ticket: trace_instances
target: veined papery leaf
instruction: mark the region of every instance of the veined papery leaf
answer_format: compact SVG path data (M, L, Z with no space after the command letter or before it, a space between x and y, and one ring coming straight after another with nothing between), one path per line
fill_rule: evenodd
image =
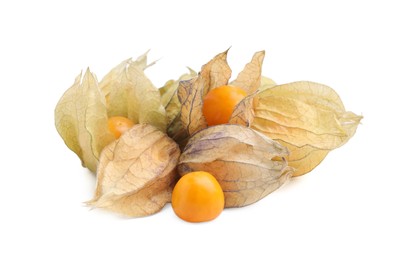
M55 123L57 130L68 147L77 154L81 161L83 166L95 173L101 150L109 143L115 139L108 129L107 121L108 119L106 109L105 99L98 86L97 79L88 69L83 77L81 74L77 77L74 83L63 95L56 106L55 111Z
M335 91L329 87L324 85L312 82L295 82L292 83L270 87L260 92L257 96L259 98L257 103L254 107L254 119L251 125L252 128L287 146L293 156L290 155L289 161L289 165L298 168L294 176L303 174L310 171L322 161L328 152L343 145L353 136L362 117L345 110L344 105Z
M166 203L170 202L172 189L176 179L176 174L175 169L180 153L178 145L164 133L150 125L138 124L123 134L120 138L113 142L104 149L101 156L97 174L97 182L95 195L93 199L86 203L92 207L103 208L125 215L134 217L150 215L159 211Z
M249 128L238 125L230 125L226 124L209 127L198 132L193 135L185 147L179 161L178 168L179 173L182 175L195 171L205 171L213 174L220 184L224 192L225 198L225 207L239 207L251 204L261 199L275 190L288 180L292 173L292 168L288 167L284 157L288 155L288 151L285 147L263 135Z

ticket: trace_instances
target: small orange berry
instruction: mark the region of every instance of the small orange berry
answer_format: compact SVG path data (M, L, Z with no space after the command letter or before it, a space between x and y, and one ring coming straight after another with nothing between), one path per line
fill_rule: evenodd
M208 92L204 98L203 103L203 114L209 126L228 123L236 105L243 99L247 96L247 93L242 89L238 87L228 85L224 85L213 89Z
M125 117L119 116L113 116L115 117L110 117L108 120L108 128L113 135L114 135L116 139L120 137L121 135L122 134L134 126L134 122L129 119Z
M172 195L172 207L177 216L186 221L191 222L201 222L213 220L221 213L224 208L224 196L222 188L214 176L209 173L202 171L188 173L182 176L175 186Z

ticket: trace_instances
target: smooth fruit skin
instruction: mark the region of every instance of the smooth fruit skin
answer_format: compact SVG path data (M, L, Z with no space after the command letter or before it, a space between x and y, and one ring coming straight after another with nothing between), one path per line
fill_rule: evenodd
M248 95L243 89L233 86L225 85L213 89L208 92L204 98L203 103L203 114L205 118L208 125L211 126L215 125L228 123L236 105L243 99Z
M125 132L134 126L134 122L129 119L125 117L119 116L113 116L115 117L110 117L108 120L108 128L110 131L115 137L117 139Z
M182 176L175 186L172 193L172 207L177 216L186 221L191 222L201 222L213 220L221 213L224 208L224 196L222 188L214 176L209 173L201 171L188 173Z

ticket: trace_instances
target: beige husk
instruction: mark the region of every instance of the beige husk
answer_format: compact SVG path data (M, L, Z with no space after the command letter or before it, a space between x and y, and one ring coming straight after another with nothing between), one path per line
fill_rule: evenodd
M129 216L135 217L153 214L161 210L163 206L171 200L171 191L176 179L176 174L175 169L180 155L180 151L177 144L165 134L156 128L150 125L138 124L124 134L117 140L113 142L104 149L101 155L97 175L97 180L95 196L88 204L93 207L103 208Z

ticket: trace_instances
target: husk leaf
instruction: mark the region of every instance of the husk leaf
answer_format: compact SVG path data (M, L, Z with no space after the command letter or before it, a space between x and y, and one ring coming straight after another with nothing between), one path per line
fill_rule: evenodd
M294 175L295 177L306 173L310 171L322 161L328 152L343 145L353 136L362 117L345 110L344 106L340 98L334 90L327 86L318 83L302 81L267 88L261 91L257 96L259 98L257 103L254 107L254 119L250 127L289 147L290 152L289 165L298 169Z
M178 168L179 173L183 175L193 171L206 171L212 174L219 182L224 192L225 198L225 207L239 207L251 204L261 199L275 190L288 180L292 173L292 169L288 167L284 157L288 155L288 150L280 144L249 128L238 125L227 125L218 125L201 130L192 136L184 149L179 161ZM277 161L276 158L282 158Z
M175 169L180 155L180 151L177 144L165 134L153 126L145 124L138 124L122 135L120 138L109 145L104 149L100 158L100 163L98 169L96 190L94 198L90 201L86 203L92 207L103 208L131 217L146 216L160 211L164 205L170 201L171 197L172 187L176 179L176 173Z
M81 73L77 78L74 83L64 94L56 106L55 111L55 123L57 130L68 147L77 154L81 161L83 166L95 173L100 154L102 149L114 139L113 135L109 132L107 124L107 117L106 106L104 96L100 90L95 76L88 69L83 77Z

